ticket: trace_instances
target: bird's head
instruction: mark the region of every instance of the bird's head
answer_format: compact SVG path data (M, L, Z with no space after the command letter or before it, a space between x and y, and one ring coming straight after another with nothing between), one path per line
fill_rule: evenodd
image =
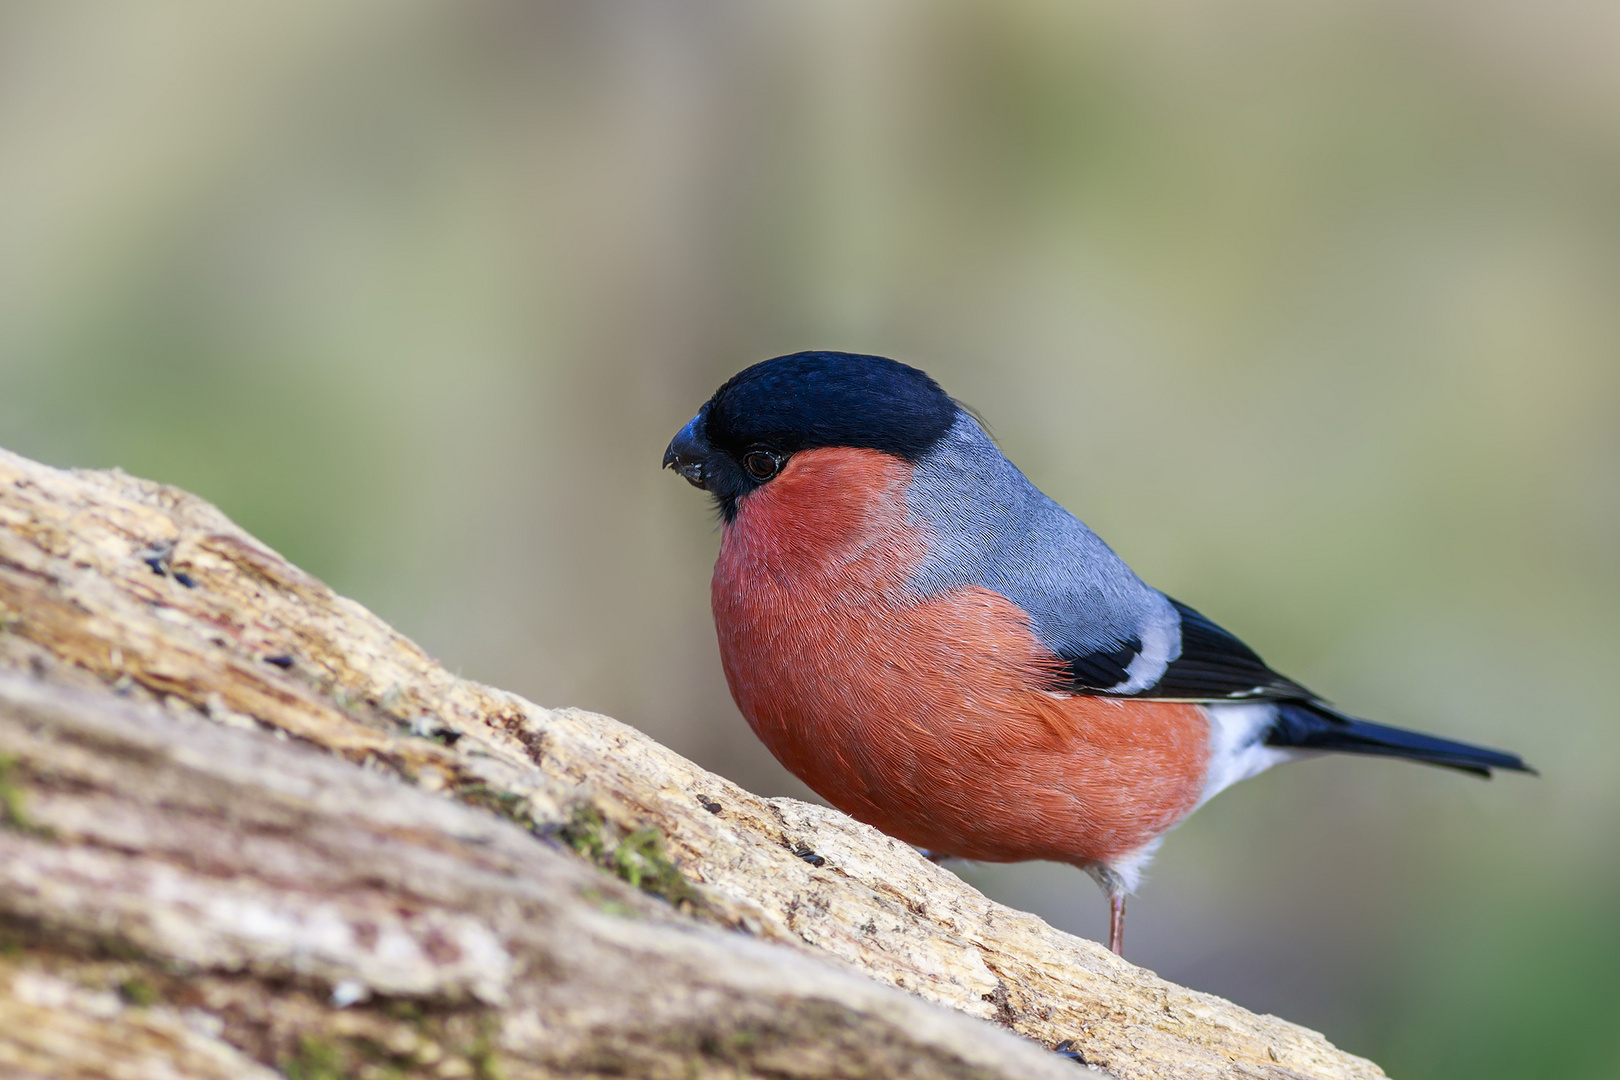
M726 522L735 518L738 500L770 482L798 452L823 447L871 449L914 462L947 434L955 420L959 406L924 372L882 357L830 352L802 352L754 364L728 380L670 442L662 463L713 496Z

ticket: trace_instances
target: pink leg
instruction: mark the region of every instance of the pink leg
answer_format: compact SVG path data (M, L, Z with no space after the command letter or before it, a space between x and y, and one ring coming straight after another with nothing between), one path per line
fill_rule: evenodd
M1111 893L1109 897L1110 909L1110 934L1109 947L1117 955L1123 956L1123 946L1125 911L1125 895L1121 893Z

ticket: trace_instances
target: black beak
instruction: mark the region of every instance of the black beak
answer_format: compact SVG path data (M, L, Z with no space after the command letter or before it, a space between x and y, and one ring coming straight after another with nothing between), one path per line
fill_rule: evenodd
M708 444L695 431L699 417L694 417L672 440L663 458L663 468L672 468L694 486L700 489L706 489L703 473L703 462L710 452Z

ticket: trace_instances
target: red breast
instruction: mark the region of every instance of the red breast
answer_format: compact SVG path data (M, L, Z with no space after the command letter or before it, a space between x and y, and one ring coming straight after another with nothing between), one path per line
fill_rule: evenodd
M929 543L908 519L905 494L912 467L896 457L867 449L821 448L796 453L772 482L741 499L724 533L711 590L723 664L734 699L756 733L782 763L835 806L905 841L948 854L989 861L1053 860L1080 864L1105 863L1133 851L1169 829L1198 803L1209 756L1209 723L1194 704L1066 695L1046 691L1062 662L1031 633L1027 614L1003 596L977 586L921 598L906 585Z

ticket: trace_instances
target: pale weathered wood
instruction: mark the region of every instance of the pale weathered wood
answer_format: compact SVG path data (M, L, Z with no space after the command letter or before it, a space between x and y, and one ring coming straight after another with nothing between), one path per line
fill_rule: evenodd
M256 1058L308 1074L413 1067L428 1075L639 1076L1068 1077L1074 1070L1037 1046L794 951L700 924L496 817L423 792L385 771L362 769L306 748L115 699L0 675L0 752L7 760L8 828L0 829L0 911L16 939L0 964L0 1074L115 1076L142 1056L170 1061L181 1076L259 1076Z
M179 728L155 738L169 760L184 760L187 747L280 734L348 760L345 783L383 783L353 765L393 778L377 805L437 808L443 821L381 831L376 815L328 806L308 828L330 838L352 829L411 866L428 834L452 837L459 860L476 862L462 834L486 816L453 807L451 795L522 825L499 833L503 874L520 863L552 929L568 927L619 994L575 1012L545 995L546 976L521 957L552 956L503 916L474 917L513 965L504 977L495 953L424 990L399 973L323 958L318 943L292 935L278 945L283 967L251 968L259 981L296 977L281 1020L219 1036L206 1035L210 1005L192 1007L199 1030L120 1013L106 1025L200 1061L228 1052L267 1062L295 1047L299 1022L348 1048L383 1035L330 1035L332 1017L388 1017L375 1008L331 1009L326 998L334 984L431 1002L468 1031L421 1037L462 1047L464 1063L497 1048L510 1073L581 1075L618 1067L590 1054L619 1045L630 1075L660 1075L676 1059L712 1075L1029 1075L1058 1061L1038 1055L991 1068L990 1030L862 983L843 968L1051 1045L1070 1039L1088 1060L1121 1077L1379 1077L1380 1070L1298 1027L1165 982L1029 915L999 906L897 842L830 810L785 799L760 799L610 719L571 709L551 710L453 676L363 608L290 565L195 496L118 473L60 471L0 451L0 666L101 695L114 686L135 704L163 702ZM31 901L0 877L0 918L27 926L28 977L2 1008L39 1010L50 964L85 964L85 927L110 921L112 941L200 972L220 1002L220 956L242 945L207 937L209 952L188 958L170 938L160 948L98 907L48 920L58 901ZM35 867L61 857L111 859L116 836L84 825L96 800L70 801L50 764L24 763L30 816L50 821L49 833L14 827L0 841L26 846ZM120 749L102 755L111 815L158 830L167 807L136 815L130 806L150 798ZM285 796L272 776L214 787L215 845L254 807ZM659 1013L632 972L653 933L704 944L659 971L656 997L689 1004ZM676 902L677 907L605 890L613 880L546 847L551 833ZM689 1045L641 1047L642 1011L707 1035ZM755 984L785 1020L764 1040L734 993ZM274 911L296 898L240 860L229 871ZM589 888L638 917L572 913L554 896ZM299 826L266 849L272 862L296 845L327 843L328 869L354 854L335 840L305 840ZM474 889L433 901L446 918L504 904ZM716 1031L778 1048L772 1064L713 1042ZM429 886L394 875L373 881L376 901ZM135 867L174 859L137 846L121 857ZM151 711L118 715L126 727L159 724ZM83 698L81 723L115 723ZM82 1003L61 1010L90 1024L96 1012ZM793 853L801 844L825 860L818 868ZM279 756L267 772L299 771ZM705 969L720 990L690 981ZM136 891L133 912L154 901Z

